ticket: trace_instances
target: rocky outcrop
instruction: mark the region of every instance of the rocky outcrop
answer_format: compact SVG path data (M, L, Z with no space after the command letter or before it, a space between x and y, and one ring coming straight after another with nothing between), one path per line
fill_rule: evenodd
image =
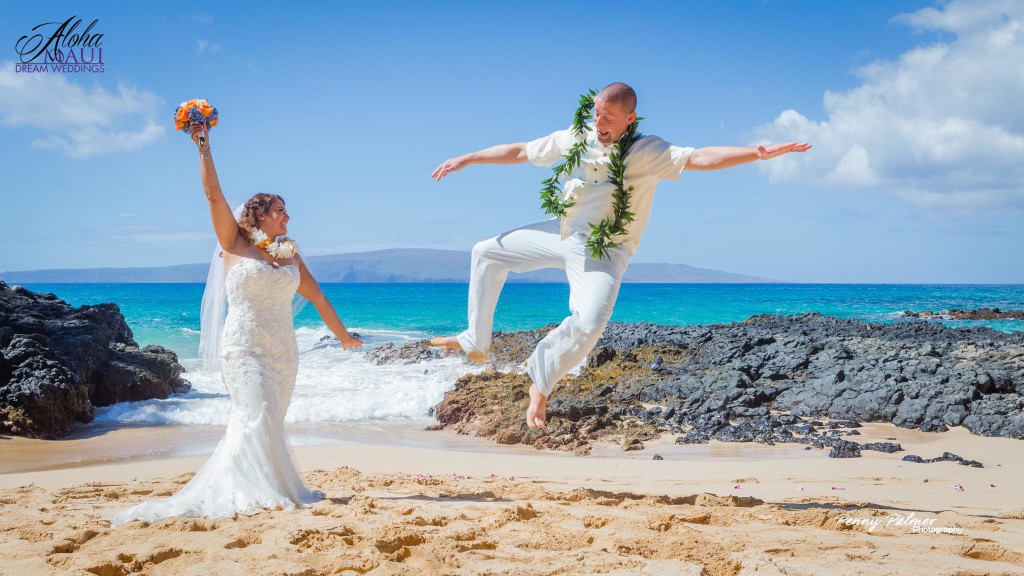
M901 317L908 318L935 319L956 320L998 320L1013 319L1024 320L1024 310L1004 310L997 307L993 308L983 308L972 310L950 309L944 312L922 311L920 312L904 311Z
M423 341L397 347L394 343L388 342L366 352L366 358L377 365L398 364L408 364L439 359L446 356L440 348L431 347L427 341Z
M93 419L93 408L123 401L165 398L170 394L188 391L191 385L181 377L183 370L174 353L160 346L147 346L140 349L116 304L103 304L74 308L52 294L42 294L0 282L0 428L0 432L43 438L57 438L70 432L73 422L87 422Z
M859 422L890 422L902 427L936 432L959 424L976 434L1024 439L1024 333L1004 333L982 327L954 328L917 320L878 324L811 313L791 316L760 315L734 324L702 326L671 326L611 323L579 374L560 381L548 405L549 426L543 431L528 430L523 422L528 378L511 368L521 363L546 329L534 332L496 333L489 364L502 370L464 376L436 409L439 426L494 438L500 442L523 443L585 452L593 440L603 437L619 437L626 448L663 434L675 434L679 443L698 443L710 440L802 443L832 450L837 458L867 449L897 450L892 446L836 445L841 435L851 435Z

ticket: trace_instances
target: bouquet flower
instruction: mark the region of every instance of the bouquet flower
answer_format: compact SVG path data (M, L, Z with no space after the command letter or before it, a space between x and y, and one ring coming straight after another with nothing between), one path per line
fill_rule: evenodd
M181 103L174 113L174 122L176 130L180 130L191 136L190 126L193 124L201 124L208 121L210 128L218 124L218 113L216 108L212 107L206 99L194 99ZM206 143L205 132L199 135L200 146L206 148Z

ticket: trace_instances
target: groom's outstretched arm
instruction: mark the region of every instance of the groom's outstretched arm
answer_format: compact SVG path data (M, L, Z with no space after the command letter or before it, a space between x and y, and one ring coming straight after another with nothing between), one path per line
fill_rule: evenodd
M811 148L811 144L795 142L757 146L717 146L700 148L693 151L689 158L684 170L715 170L728 168L757 160L766 160L792 152L805 152Z
M513 164L526 163L528 160L525 141L521 143L505 144L498 145L447 160L437 167L431 176L434 180L439 181L448 174L459 170L471 164Z

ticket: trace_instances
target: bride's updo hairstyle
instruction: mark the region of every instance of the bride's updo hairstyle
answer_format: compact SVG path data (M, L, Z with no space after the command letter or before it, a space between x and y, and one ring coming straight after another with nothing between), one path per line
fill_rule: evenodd
M284 203L284 198L276 194L262 193L257 193L244 204L242 213L239 220L239 225L248 232L259 229L263 217L270 208L274 200L279 200Z

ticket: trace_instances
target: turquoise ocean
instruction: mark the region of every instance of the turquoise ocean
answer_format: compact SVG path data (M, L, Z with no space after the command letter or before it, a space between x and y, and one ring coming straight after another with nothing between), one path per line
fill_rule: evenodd
M903 311L987 308L1024 309L1024 285L680 284L624 284L611 321L628 322L650 322L681 325L739 322L755 314L793 314L816 311L824 314L875 322L896 322ZM323 289L348 327L363 331L401 334L413 338L457 332L465 328L467 284L324 284ZM30 290L53 293L74 306L107 302L118 304L140 345L162 344L185 358L195 357L198 347L199 313L204 284L24 284ZM563 284L509 284L503 290L495 319L495 330L531 329L559 322L568 314L568 286ZM1004 332L1024 330L1024 321L1008 320L1004 321L940 321L950 326L983 325ZM323 325L311 305L296 317L296 327L312 329Z

